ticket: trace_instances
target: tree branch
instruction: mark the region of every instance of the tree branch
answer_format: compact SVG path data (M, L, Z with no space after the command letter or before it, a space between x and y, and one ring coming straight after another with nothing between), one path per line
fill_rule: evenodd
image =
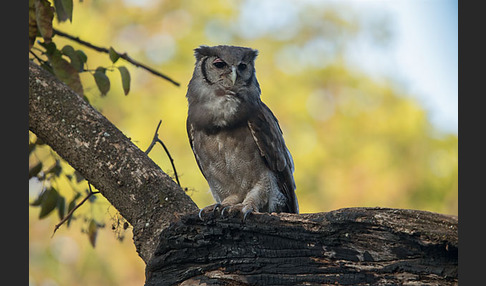
M155 254L146 267L146 286L157 285L237 285L241 286L274 285L458 285L458 217L416 210L373 208L348 208L325 213L303 214L276 214L258 213L251 215L242 225L240 217L210 217L203 222L196 213L185 216L161 233L160 242Z
M162 122L162 120L160 120L157 126L154 134L153 139L151 142L151 143L145 152L148 155L157 142L158 136L158 131Z
M68 212L58 224L56 224L52 234L51 237L53 237L56 232L62 224L63 224L73 215L74 211L75 211L89 199L92 195L100 193L98 191L94 192L92 191L91 186L88 182L89 191L88 195L79 203Z
M179 83L167 76L129 57L126 53L119 53L115 51L119 57L127 61L136 66L144 69L151 73L168 81L172 83L177 86L180 86L180 83ZM59 36L64 37L83 45L96 51L105 53L109 53L109 50L110 49L94 45L86 41L82 40L78 37L73 36L55 29L53 29L54 34Z
M162 122L162 120L160 120L155 131L152 142L151 143L145 152L148 155L150 151L151 151L153 147L157 142L161 144L167 155L169 159L172 166L177 184L182 187L180 183L173 158L172 158L168 149L165 145L162 140L159 139L158 135L158 131L160 126Z
M135 245L139 254L146 263L150 258L156 246L158 234L181 214L198 211L197 207L187 194L142 151L136 146L119 130L102 115L64 84L33 62L29 60L29 129L39 137L88 180L120 213L133 227Z

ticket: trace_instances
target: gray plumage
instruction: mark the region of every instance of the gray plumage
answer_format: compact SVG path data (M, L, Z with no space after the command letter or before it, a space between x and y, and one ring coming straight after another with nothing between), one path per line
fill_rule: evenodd
M208 182L214 198L220 206L241 211L245 216L252 212L281 212L298 213L298 203L295 195L294 168L292 158L286 146L277 120L271 111L260 99L260 88L255 75L254 60L259 52L249 48L230 46L201 46L195 50L196 63L192 79L189 83L187 92L188 106L187 131L190 143L200 170Z

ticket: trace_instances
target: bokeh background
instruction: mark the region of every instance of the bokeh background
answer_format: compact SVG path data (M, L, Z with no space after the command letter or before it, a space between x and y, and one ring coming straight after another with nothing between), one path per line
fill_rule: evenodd
M259 50L256 67L263 100L278 118L295 164L296 191L302 213L323 212L346 207L384 207L417 209L456 215L458 206L457 25L457 0L343 1L258 1L254 0L230 1L86 0L74 3L73 22L55 23L56 28L99 46L110 47L166 74L182 84L178 87L120 59L114 66L124 65L130 70L132 81L130 95L124 96L118 71L107 72L112 84L107 96L102 97L90 72L80 74L89 101L144 151L149 145L158 121L163 120L159 134L174 159L181 184L200 208L214 203L206 182L198 169L187 139L185 121L187 113L186 90L194 65L193 49L200 45L231 44L251 47ZM144 264L136 253L131 236L131 229L123 230L123 220L100 194L76 211L76 217L67 228L65 224L51 237L54 226L60 219L55 213L40 221L38 208L29 206L29 285L144 285ZM112 65L108 55L95 52L66 39L58 38L55 43L60 47L66 43L86 52L89 68ZM157 145L149 155L167 174L174 175L164 150ZM55 188L69 198L73 188L86 188L86 184L58 180ZM95 248L90 244L86 231L92 218L100 225ZM43 186L32 179L29 183L29 198L34 200ZM45 147L36 154L38 160L49 159L53 152Z

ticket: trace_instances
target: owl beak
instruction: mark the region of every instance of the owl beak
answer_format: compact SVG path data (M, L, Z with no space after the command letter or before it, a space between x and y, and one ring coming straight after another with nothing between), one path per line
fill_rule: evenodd
M230 76L231 80L234 86L237 76L236 68L235 66L231 66L231 71L232 69Z

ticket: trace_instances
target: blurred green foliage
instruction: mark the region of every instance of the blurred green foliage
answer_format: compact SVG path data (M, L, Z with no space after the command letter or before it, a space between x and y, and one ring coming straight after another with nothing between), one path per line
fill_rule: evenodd
M164 142L175 161L181 185L200 207L214 203L206 182L198 169L187 139L185 123L187 113L186 90L194 65L193 49L203 44L210 45L225 44L247 46L260 50L256 63L257 76L262 90L262 99L278 118L295 164L296 192L302 213L327 211L345 207L362 206L418 209L457 215L458 193L458 139L456 134L444 134L431 125L423 108L391 76L378 81L348 65L344 54L354 40L365 37L379 46L393 40L393 34L381 25L366 25L376 17L336 4L324 4L314 1L291 2L291 7L267 5L267 17L256 17L250 12L257 1L165 1L105 0L73 2L72 21L59 22L54 18L54 27L94 44L114 49L166 74L182 84L178 87L118 58L117 65L126 67L130 78L129 86L121 80L119 72L102 72L112 83L103 98L95 77L90 73L79 73L85 97L138 146L144 151L149 145L158 122L162 120L159 136ZM131 235L131 231L123 231L123 220L100 194L77 210L70 227L63 225L51 239L52 230L61 216L51 215L39 221L40 207L29 207L30 279L32 285L42 285L46 280L58 285L142 285L144 280L143 263L137 256L131 239L119 239L120 243L111 243L118 238ZM29 159L29 166L35 176L51 176L53 180L40 183L33 178L30 182L30 203L35 203L42 188L56 191L57 195L64 198L64 214L68 209L68 205L86 195L87 183L76 179L76 173L45 145L39 145ZM52 40L59 48L68 45L72 51L82 50L87 58L87 69L113 66L113 56L96 52L68 39L54 36ZM154 147L149 156L168 174L173 175L171 164L161 147ZM92 248L86 237L93 225L104 230L98 233L96 248ZM35 135L29 134L30 144L36 141ZM57 173L50 169L58 165L62 171Z

